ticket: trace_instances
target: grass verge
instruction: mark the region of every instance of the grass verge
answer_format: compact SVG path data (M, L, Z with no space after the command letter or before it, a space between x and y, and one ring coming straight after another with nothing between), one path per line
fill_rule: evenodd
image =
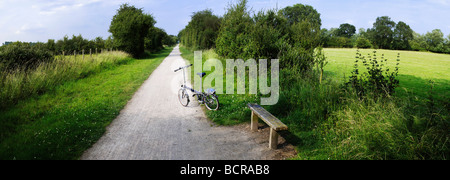
M103 135L105 129L120 112L135 92L171 51L171 48L167 48L157 53L152 54L151 59L130 59L118 66L109 67L80 79L65 82L40 95L35 95L20 101L15 105L0 112L0 134L0 159L77 159Z

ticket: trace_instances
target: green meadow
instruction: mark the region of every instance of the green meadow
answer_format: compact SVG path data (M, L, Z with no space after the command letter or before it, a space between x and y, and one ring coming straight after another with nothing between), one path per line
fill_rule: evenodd
M378 56L383 55L388 60L387 64L392 70L395 66L397 57L400 53L399 77L400 85L397 92L403 95L405 92L412 93L418 96L425 97L430 90L430 79L434 82L433 89L438 99L442 99L444 97L449 97L450 87L450 55L427 52L388 50L360 49L362 55L369 56L373 56L373 51L376 51ZM353 69L357 49L324 48L324 50L329 63L324 69L325 73L339 81L347 80Z

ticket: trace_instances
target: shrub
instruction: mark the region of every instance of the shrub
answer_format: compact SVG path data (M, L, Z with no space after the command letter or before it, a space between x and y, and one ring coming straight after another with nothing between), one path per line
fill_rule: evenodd
M359 48L371 48L372 46L371 42L366 38L364 37L358 37L358 39L356 41L356 47Z
M391 71L389 67L385 66L385 65L388 60L384 58L384 54L382 55L379 63L377 58L376 51L373 51L373 56L368 55L368 59L360 53L359 49L356 54L356 58L354 68L352 75L346 85L351 85L360 97L371 94L375 97L386 96L390 95L394 93L395 89L399 84L399 80L397 79L398 73L398 67L400 59L400 54L398 54L396 66L394 71ZM367 72L362 73L359 69L359 61L363 62L363 66L367 69Z
M187 26L180 33L181 39L181 43L186 47L193 50L200 49L210 49L215 47L217 37L220 26L221 19L217 16L213 15L211 10L205 10L203 11L195 12L192 16L191 20Z
M266 12L261 11L253 17L254 21L254 28L251 28L251 32L249 34L249 41L246 46L243 58L266 59L277 59L279 54L281 45L286 39L283 33L284 29L279 27L284 27L285 19L284 19L277 15L275 11L270 10Z
M32 45L28 43L16 42L2 47L0 54L0 70L5 69L8 71L16 69L22 69L26 70L36 68L37 65L44 62L49 62L54 59L52 53L46 48L43 45L39 44Z
M243 58L242 56L245 52L245 47L249 40L249 33L251 32L252 24L252 19L247 8L247 0L241 0L235 5L230 5L227 12L224 16L222 22L221 28L220 28L216 42L216 53L221 56L233 59Z

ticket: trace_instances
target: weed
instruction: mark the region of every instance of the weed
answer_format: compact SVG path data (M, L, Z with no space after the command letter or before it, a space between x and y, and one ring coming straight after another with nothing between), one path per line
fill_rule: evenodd
M398 75L400 58L400 54L398 54L397 59L397 63L394 71L390 71L390 69L385 63L389 60L384 58L384 54L382 54L381 58L378 62L376 50L371 57L369 54L367 58L361 54L359 50L357 50L355 63L354 66L354 70L352 71L352 75L349 80L345 85L350 86L355 90L360 97L365 96L369 94L376 98L381 97L391 96L399 85ZM362 72L359 68L359 63L362 62L365 69L367 69L367 72Z

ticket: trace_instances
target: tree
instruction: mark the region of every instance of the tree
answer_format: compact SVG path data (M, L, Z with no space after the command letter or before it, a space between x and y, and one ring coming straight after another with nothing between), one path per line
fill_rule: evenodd
M149 14L143 14L143 8L139 9L133 6L129 6L128 4L122 4L113 18L108 32L112 33L113 38L118 48L130 54L134 57L138 57L144 53L145 48L144 44L144 40L147 35L150 28L153 27L156 22L153 17Z
M375 23L373 24L373 28L366 30L369 35L369 40L371 40L377 47L383 49L391 49L393 40L394 40L394 30L393 30L396 24L394 21L392 21L390 17L386 16L382 16L377 18Z
M372 46L370 41L366 38L362 36L361 36L357 38L356 43L356 47L359 48L371 48Z
M428 44L427 46L426 40L424 35L421 35L415 32L413 32L413 39L410 41L411 49L417 51L426 51L428 48Z
M277 59L280 50L280 46L282 42L286 40L285 34L286 30L284 27L286 22L284 18L278 16L276 12L272 10L267 11L259 11L253 18L254 24L252 25L256 28L251 28L251 31L249 35L249 42L246 46L246 50L244 56L245 57L257 59Z
M343 37L350 38L356 33L356 29L355 26L347 23L343 24L341 24L339 28L335 31L336 34L335 35L339 37Z
M155 27L151 27L144 41L145 49L147 50L154 51L158 51L162 49L163 49L163 40L168 36L166 32L163 29Z
M293 5L295 6L289 6L285 8L280 10L279 13L280 14L287 19L287 21L288 25L292 25L296 23L298 23L305 20L311 23L311 25L315 28L319 28L320 30L321 24L321 20L320 15L312 6L308 5L298 4Z
M427 32L425 36L426 43L427 43L429 48L426 50L433 50L440 44L444 42L444 35L440 29L435 29L431 32Z
M191 20L187 26L180 32L182 44L187 47L191 49L207 49L214 48L216 41L219 29L220 29L220 22L221 22L220 18L212 14L212 10L205 10L203 11L196 12L192 15Z
M221 56L233 59L242 58L241 55L245 53L245 47L249 39L249 34L251 31L253 22L251 17L247 8L247 0L241 0L235 5L230 5L226 13L223 18L216 42L216 53Z
M401 21L396 25L394 32L394 39L393 48L399 50L410 50L411 48L410 43L409 43L413 38L413 31L410 27L410 26L405 23Z

